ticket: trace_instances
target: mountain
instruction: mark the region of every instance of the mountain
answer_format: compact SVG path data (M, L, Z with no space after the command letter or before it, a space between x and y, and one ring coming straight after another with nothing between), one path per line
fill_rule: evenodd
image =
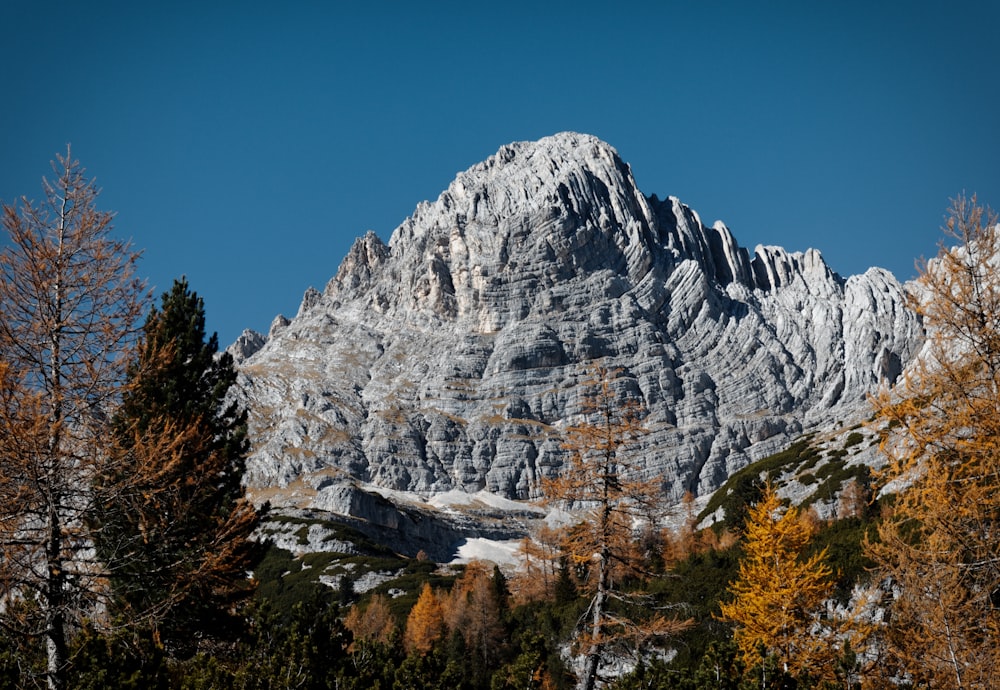
M640 453L650 475L660 477L669 496L709 494L741 467L784 448L804 432L832 430L867 416L865 397L882 383L894 383L924 338L919 320L906 306L906 290L889 272L877 268L845 279L829 268L817 250L791 254L778 247L742 248L722 222L706 228L696 213L677 199L643 195L613 147L591 136L564 132L535 142L512 143L459 175L434 203L421 203L385 244L371 232L357 240L324 290L308 289L295 318L277 317L267 338L248 332L230 348L240 362L239 396L249 406L253 450L247 465L247 484L259 500L393 521L373 492L430 495L453 491L515 499L538 498L540 478L557 472L564 458L556 432L581 412L588 366L595 361L621 372L615 383L618 394L640 400L648 412Z

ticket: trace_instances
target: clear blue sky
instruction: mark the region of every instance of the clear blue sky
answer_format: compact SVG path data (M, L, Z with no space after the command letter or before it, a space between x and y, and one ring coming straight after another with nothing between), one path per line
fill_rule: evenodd
M796 251L816 246L842 276L879 264L908 279L915 257L933 255L949 198L964 190L1000 207L1000 3L993 2L520 2L112 2L6 0L0 8L3 103L0 107L0 199L38 198L49 161L68 144L103 189L101 208L117 211L116 232L146 251L140 268L160 294L182 273L206 300L209 325L227 345L246 327L265 331L277 312L293 316L307 286L324 287L355 238L372 228L385 240L422 199L435 199L459 171L489 156L501 145L570 129L595 134L619 149L644 193L679 196L708 222L725 220L742 245L777 244Z

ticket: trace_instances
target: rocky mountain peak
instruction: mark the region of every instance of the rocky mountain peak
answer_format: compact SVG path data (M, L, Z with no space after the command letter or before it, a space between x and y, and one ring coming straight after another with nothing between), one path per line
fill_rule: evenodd
M586 368L595 361L621 371L617 389L644 404L650 433L636 450L671 495L711 491L735 470L780 448L805 430L833 425L860 413L866 395L883 381L892 381L913 356L923 337L917 319L905 308L904 289L888 272L875 270L845 280L829 268L817 250L791 254L778 247L758 246L751 255L721 221L709 227L679 199L643 195L613 147L591 136L565 132L536 142L513 143L457 176L435 202L420 204L384 244L373 232L357 240L322 293L308 292L296 318L272 328L267 343L241 365L241 392L250 407L254 451L247 468L251 485L296 492L319 505L347 482L409 492L486 491L512 498L537 497L541 477L557 472L564 458L557 438L540 430L558 428L582 409Z
M395 230L387 247L370 233L356 243L326 290L332 300L356 299L359 292L366 293L369 308L382 313L418 313L447 320L470 323L480 332L493 332L533 311L535 295L574 278L606 270L635 283L651 266L649 231L653 222L651 206L637 189L628 168L610 146L591 136L565 133L534 142L507 145L490 158L460 174L434 203L420 203L414 214ZM394 276L393 284L371 283L374 267L383 267Z

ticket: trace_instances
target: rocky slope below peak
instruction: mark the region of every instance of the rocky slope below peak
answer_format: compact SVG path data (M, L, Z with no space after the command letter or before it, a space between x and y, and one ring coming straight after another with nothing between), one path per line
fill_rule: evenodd
M240 393L250 408L254 450L247 467L250 487L287 490L301 503L323 504L323 493L353 482L408 492L487 491L514 499L538 496L541 477L557 472L564 457L557 437L541 429L557 429L583 409L587 367L595 361L620 372L615 390L644 403L650 432L635 450L671 495L711 492L737 469L780 448L806 429L835 425L862 412L865 396L882 382L893 382L923 340L919 322L905 307L904 289L890 274L877 268L845 280L829 268L816 250L794 254L775 247L757 247L751 255L721 222L708 227L679 200L643 196L615 149L591 136L566 133L533 142L511 144L458 176L434 203L422 203L385 244L372 232L358 239L323 292L309 291L296 317L273 328L267 342L241 361Z

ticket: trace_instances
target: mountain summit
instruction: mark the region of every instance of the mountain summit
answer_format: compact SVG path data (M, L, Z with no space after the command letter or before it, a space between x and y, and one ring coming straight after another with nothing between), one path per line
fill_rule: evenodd
M524 499L538 496L541 477L555 473L564 459L555 430L581 413L587 367L595 361L620 372L617 393L640 400L648 412L640 455L672 496L713 491L735 470L782 448L805 431L832 428L863 413L865 397L882 383L895 381L924 338L918 319L905 306L904 286L880 268L844 279L829 268L816 250L793 254L776 247L741 248L725 224L704 227L697 214L677 199L642 195L615 149L590 135L563 133L537 141L511 144L459 175L434 203L421 203L385 244L372 232L357 240L324 291L308 290L294 319L277 318L266 341L249 333L233 347L241 357L241 394L250 408L254 447L246 477L251 488L349 513L343 488L350 483L427 494L457 490Z

